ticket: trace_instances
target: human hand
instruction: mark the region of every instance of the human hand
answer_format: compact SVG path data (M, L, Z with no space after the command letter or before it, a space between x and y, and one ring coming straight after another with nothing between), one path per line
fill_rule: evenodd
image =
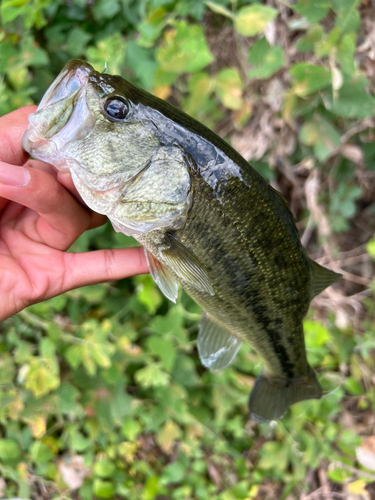
M75 254L65 252L85 230L100 226L106 221L105 217L93 212L84 205L75 188L68 173L57 173L53 167L40 161L28 160L28 156L22 149L22 137L28 125L27 116L36 110L36 106L27 106L0 118L0 321L18 312L27 306L53 297L72 289L82 286L120 279L149 271L142 248L103 250Z

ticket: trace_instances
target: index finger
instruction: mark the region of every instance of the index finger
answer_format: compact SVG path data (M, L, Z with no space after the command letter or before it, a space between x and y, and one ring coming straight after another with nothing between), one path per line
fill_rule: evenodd
M35 111L37 107L34 105L30 105L18 109L0 118L0 161L15 165L23 165L29 157L28 153L25 152L22 147L22 137L28 126L28 116Z

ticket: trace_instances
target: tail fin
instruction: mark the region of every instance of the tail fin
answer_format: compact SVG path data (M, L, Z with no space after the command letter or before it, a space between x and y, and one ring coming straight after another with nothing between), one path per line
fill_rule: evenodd
M308 399L319 399L321 396L321 389L312 370L310 374L301 378L289 379L280 379L268 377L262 373L257 378L249 399L249 409L251 418L256 421L262 423L280 419L284 416L289 406L301 401Z

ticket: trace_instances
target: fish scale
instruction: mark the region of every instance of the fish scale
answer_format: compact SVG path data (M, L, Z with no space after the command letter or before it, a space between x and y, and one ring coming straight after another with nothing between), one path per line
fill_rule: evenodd
M314 373L307 363L302 323L311 299L341 276L310 260L301 244L294 221L285 201L232 147L203 125L179 110L119 77L98 73L88 63L72 60L62 71L43 98L36 112L30 116L30 124L23 141L25 149L34 157L52 163L57 169L70 170L73 181L82 198L91 209L108 216L116 230L135 237L144 247L151 274L163 293L171 300L176 301L179 283L204 310L197 341L198 351L203 364L211 369L224 369L234 358L242 341L248 342L264 362L264 370L257 378L250 396L249 407L251 417L261 422L282 418L289 406L301 400L321 397L321 390Z

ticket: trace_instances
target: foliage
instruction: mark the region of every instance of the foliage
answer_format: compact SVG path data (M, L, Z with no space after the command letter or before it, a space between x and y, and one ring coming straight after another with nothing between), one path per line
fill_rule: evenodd
M268 179L290 199L310 252L351 272L335 295L325 295L304 321L309 362L316 369L325 393L323 399L296 404L281 423L261 426L247 420L247 398L260 368L257 356L245 344L231 367L221 372L208 372L200 365L195 346L200 309L183 291L175 306L162 297L149 276L76 290L27 309L0 325L0 497L91 499L95 498L158 499L262 499L272 490L275 498L297 498L319 486L310 471L316 470L345 494L364 494L374 476L375 451L368 437L371 414L375 409L374 368L375 309L370 298L363 307L355 294L367 295L375 253L373 234L375 172L373 138L375 99L371 91L374 9L356 0L328 0L287 2L163 0L29 1L3 0L0 5L0 115L38 100L66 62L73 58L85 58L101 72L107 60L108 69L178 106L225 137ZM113 231L108 225L83 234L70 251L135 245L133 240ZM353 320L353 310L363 316Z

